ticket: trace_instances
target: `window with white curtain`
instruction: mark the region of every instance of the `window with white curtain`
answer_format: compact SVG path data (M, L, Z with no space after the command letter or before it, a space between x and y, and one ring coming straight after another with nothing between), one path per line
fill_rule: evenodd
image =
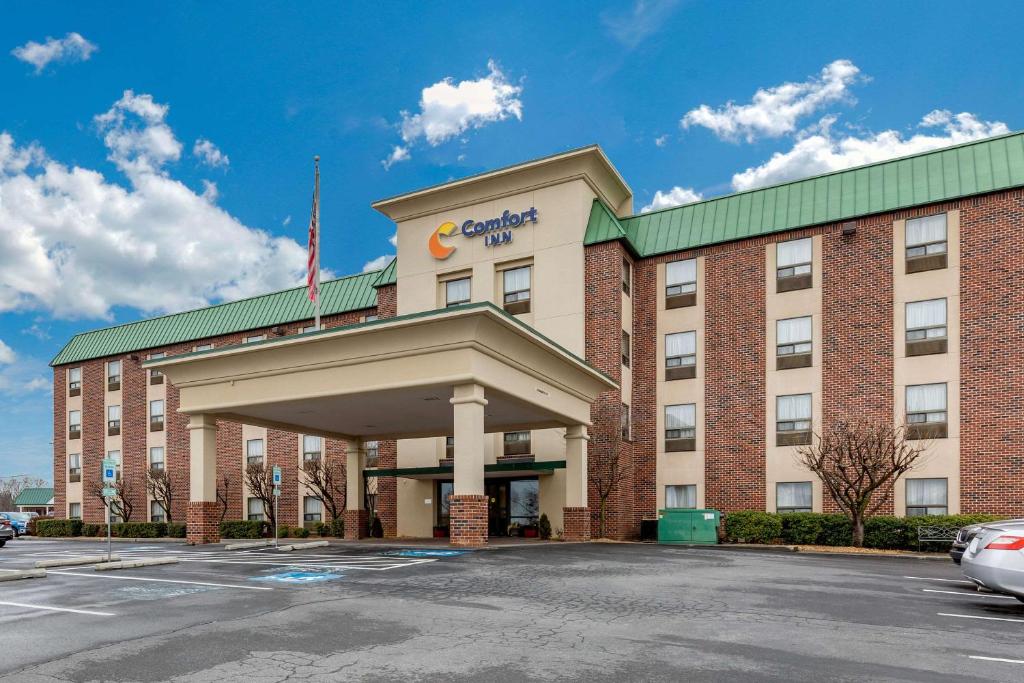
M806 431L811 430L811 415L812 411L811 394L801 394L797 395L786 395L777 397L777 432Z
M631 289L631 272L632 268L629 260L623 257L621 275L622 279L622 289L625 294L629 296Z
M115 461L115 470L116 478L120 480L121 474L122 463L121 450L111 450L107 452L107 459Z
M111 405L107 407L108 427L108 434L113 436L112 432L120 433L121 419L121 405Z
M777 276L780 278L797 276L811 273L812 253L812 238L804 238L777 243Z
M666 296L672 296L695 292L697 277L695 259L682 260L666 263Z
M163 506L159 501L154 500L150 502L150 522L161 522L165 521L165 510Z
M163 381L157 379L163 376L162 372L156 369L150 369L150 375L151 383L159 383ZM161 359L166 357L166 352L158 352L149 355L149 360Z
M622 439L628 441L631 437L631 420L630 407L627 403L622 403L620 415L620 434Z
M695 438L696 420L695 404L680 404L665 406L665 439L676 439Z
M68 455L68 467L69 473L72 477L81 475L81 454L74 453ZM72 479L72 481L77 481L80 479Z
M943 339L947 337L947 306L946 298L906 303L906 341L920 341L930 339Z
M150 402L150 427L151 431L159 431L163 429L164 423L164 400L155 400Z
M247 499L247 520L262 521L264 518L264 508L262 499L251 497Z
M376 466L379 458L379 441L366 441L364 444L366 455L366 466Z
M521 267L503 271L504 299L506 304L530 300L530 284L531 266Z
M165 463L164 447L151 447L149 460L151 469L159 471L164 469Z
M935 215L912 219L906 221L906 258L912 258L930 255L947 253L947 227L946 214Z
M263 463L264 448L264 444L262 439L252 439L246 441L246 455L248 464Z
M121 380L121 361L117 360L107 362L107 377L108 385L118 385Z
M320 459L322 450L322 442L320 437L317 436L303 435L303 461L314 461Z
M667 334L665 340L666 367L670 368L695 365L696 359L696 335L695 331Z
M945 423L947 416L946 412L947 406L947 388L945 383L921 385L910 385L906 387L906 419L908 424Z
M453 306L470 302L471 298L471 279L467 277L448 281L445 282L445 303L446 307Z
M303 502L303 520L306 522L310 522L321 521L322 517L322 504L320 500L311 496L305 496Z
M802 354L810 353L812 349L812 316L777 320L776 328L777 355L781 356L785 355Z
M665 488L665 508L671 508L694 509L697 507L696 491L696 485L667 485Z
M81 503L73 502L68 504L68 517L71 519L81 519Z
M81 430L81 411L73 410L69 412L68 422L69 426L69 432L74 433L79 433Z
M776 511L780 513L789 512L811 512L813 508L812 482L777 482L776 487Z
M626 367L630 367L631 351L630 334L624 330L621 333L621 363Z
M81 387L81 368L71 368L68 372L68 385L70 390L79 390Z
M906 516L941 515L947 514L947 499L948 481L944 478L927 478L923 479L906 479Z

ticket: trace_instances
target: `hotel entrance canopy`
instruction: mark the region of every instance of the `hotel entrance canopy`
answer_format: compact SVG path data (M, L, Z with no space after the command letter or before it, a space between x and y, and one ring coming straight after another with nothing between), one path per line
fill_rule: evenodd
M193 507L198 528L205 528L205 515L198 511L216 507L215 433L218 419L344 440L351 444L348 460L349 505L360 505L362 476L353 476L353 467L362 472L359 442L370 440L454 436L455 498L483 495L485 433L561 427L566 429L567 507L586 508L585 428L590 425L590 407L601 392L616 388L615 382L579 358L490 303L472 304L148 361L143 366L162 371L180 392L179 411L190 416L191 464L190 540L207 541L214 532L193 530Z

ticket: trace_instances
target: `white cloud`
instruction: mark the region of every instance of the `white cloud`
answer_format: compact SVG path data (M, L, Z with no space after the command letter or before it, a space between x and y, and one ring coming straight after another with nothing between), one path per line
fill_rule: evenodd
M361 272L367 272L379 270L385 267L395 258L395 254L389 255L382 255L365 263Z
M287 215L283 221L282 222L282 227L286 227L291 223L292 217L291 215Z
M47 391L51 389L51 382L42 377L36 377L29 380L22 385L25 391L31 392L40 391Z
M30 41L24 45L14 48L10 53L20 60L34 66L37 74L44 70L46 66L52 62L75 62L88 60L98 47L76 32L71 32L61 39L48 37L44 43Z
M98 171L62 163L47 156L39 146L18 147L9 133L0 131L0 244L0 311L37 310L59 318L110 319L113 307L129 307L147 314L181 310L302 284L305 273L306 249L293 240L248 227L215 204L215 186L208 185L202 195L167 175L162 165L177 158L181 147L164 120L168 107L153 102L151 97L130 92L97 120L113 162L127 174L128 186L109 181Z
M731 101L716 110L705 104L686 113L679 123L685 129L696 125L708 128L719 138L732 141L742 138L749 142L763 136L778 137L795 131L798 120L814 113L826 105L843 100L851 100L850 87L861 79L859 68L849 60L841 59L826 65L818 77L812 77L801 83L788 83L765 89L758 89L750 104L738 105Z
M628 48L633 49L646 39L661 29L668 17L678 4L678 0L636 0L629 11L615 11L607 10L601 13L600 18L607 33L614 39Z
M220 150L214 143L204 138L200 138L195 141L192 151L192 155L205 165L212 167L228 166L231 163L229 157Z
M392 246L397 248L397 244L398 238L397 232L395 232L388 240L389 242Z
M670 137L666 134L655 138L654 142L657 147L664 147L667 143L669 138Z
M811 134L798 140L790 151L777 153L764 163L733 175L732 188L739 191L918 153L934 149L1009 132L1008 127L1000 121L981 121L972 113L963 112L955 115L945 110L935 110L924 116L917 127L931 132L919 132L907 138L894 129L858 137L854 135L837 135L831 131L830 125L834 119L827 119Z
M431 146L437 146L470 130L512 117L522 120L522 103L519 97L522 92L522 86L509 83L494 61L488 60L488 75L474 80L464 80L456 83L450 76L422 89L418 112L401 111L400 131L404 145L396 145L387 159L381 162L387 168L396 163L410 158L410 146L421 139Z
M688 204L702 200L702 195L690 188L684 188L679 186L675 186L667 191L656 191L651 203L645 206L641 209L641 213Z
M18 354L2 340L0 340L0 393L9 394L17 394L50 389L50 382L40 374L45 368L44 364L33 358L19 358Z
M12 364L15 362L16 356L15 351L2 340L0 340L0 365Z

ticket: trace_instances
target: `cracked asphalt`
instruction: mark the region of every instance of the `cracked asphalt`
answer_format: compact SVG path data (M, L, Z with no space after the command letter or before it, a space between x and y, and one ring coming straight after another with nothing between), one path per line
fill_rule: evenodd
M1024 680L1024 603L972 590L952 562L903 558L852 557L619 544L510 546L438 558L398 552L396 547L340 545L288 554L267 550L228 553L217 547L116 545L115 552L137 556L178 556L180 563L106 574L82 568L51 572L45 579L0 583L0 681L243 681L247 682L370 680L587 680L834 680L851 681ZM36 559L95 551L91 543L36 540L15 541L0 551L0 570L27 567Z

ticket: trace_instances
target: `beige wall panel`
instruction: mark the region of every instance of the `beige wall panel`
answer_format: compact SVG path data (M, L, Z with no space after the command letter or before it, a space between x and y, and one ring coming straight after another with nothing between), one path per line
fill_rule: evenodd
M436 503L435 498L435 482L431 480L418 480L397 478L397 501L398 535L405 537L432 537L432 529L434 524Z

